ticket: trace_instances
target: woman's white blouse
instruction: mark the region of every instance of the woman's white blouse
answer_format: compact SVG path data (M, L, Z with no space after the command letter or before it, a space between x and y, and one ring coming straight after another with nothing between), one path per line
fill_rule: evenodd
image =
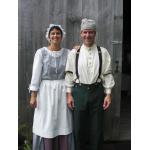
M66 64L66 60L69 50L67 49L62 48L61 50L57 51L49 51L47 47L43 47L43 48L38 49L35 54L34 58L32 74L31 83L29 87L29 90L34 91L38 91L40 86L41 80L60 80L65 78L65 72L64 72Z

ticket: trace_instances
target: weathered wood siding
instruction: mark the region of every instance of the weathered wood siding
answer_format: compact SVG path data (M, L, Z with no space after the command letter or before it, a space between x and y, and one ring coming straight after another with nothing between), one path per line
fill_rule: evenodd
M61 24L64 28L67 34L65 39L61 45L70 49L76 44L81 44L80 36L80 29L81 19L85 17L95 19L97 24L97 38L96 40L99 45L107 48L111 55L112 56L113 66L116 72L115 72L116 87L113 91L113 102L111 107L105 114L106 117L105 122L105 139L111 139L109 140L119 139L119 126L121 91L121 74L122 48L122 44L117 44L112 41L122 41L122 37L123 7L123 0L54 0L19 0L19 52L19 72L18 70L19 78L19 114L19 124L27 122L32 126L32 117L33 111L29 108L28 103L29 94L28 93L28 87L30 82L32 69L33 57L36 50L41 47L47 45L47 42L45 38L45 34L47 26L51 23L56 23Z

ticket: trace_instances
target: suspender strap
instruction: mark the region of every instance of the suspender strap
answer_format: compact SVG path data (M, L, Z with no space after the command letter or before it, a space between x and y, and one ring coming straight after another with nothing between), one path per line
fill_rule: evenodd
M65 71L65 75L67 73L73 74L73 72L71 71Z
M99 75L97 80L100 78L102 70L102 57L101 50L100 46L97 46L99 58Z
M97 46L99 58L99 75L97 80L100 78L102 69L102 57L101 50L100 46ZM79 79L78 68L78 61L79 57L80 47L77 51L75 62L76 67L75 65L76 68L76 76L77 76L76 80Z
M77 51L75 63L76 67L76 73L77 79L79 79L78 68L78 61L79 57L80 47Z

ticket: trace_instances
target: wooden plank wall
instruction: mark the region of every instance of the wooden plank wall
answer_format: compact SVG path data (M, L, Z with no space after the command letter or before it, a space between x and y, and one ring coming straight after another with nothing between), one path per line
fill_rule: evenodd
M39 48L48 44L45 38L45 34L47 26L51 23L56 23L61 24L64 28L67 34L65 39L62 44L62 46L71 49L74 44L81 44L80 35L80 29L81 19L85 17L95 19L97 24L97 37L96 42L97 40L98 45L102 46L108 49L113 59L113 48L112 41L114 37L114 14L115 4L120 2L117 0L54 0L56 1L50 0L19 0L19 27L18 32L19 30L19 38L18 45L19 43L18 59L19 63L18 65L19 83L18 87L19 96L18 94L19 106L19 111L18 109L19 117L19 124L26 122L30 125L32 125L33 110L30 109L28 105L28 96L29 98L28 89L29 83L30 83L33 58L35 51ZM105 122L106 134L105 132L106 139L111 139L112 135L112 122L113 116L112 111L116 109L118 110L119 105L118 105L111 108L106 114L106 124ZM121 4L115 6L118 6L122 9Z
M112 113L113 114L112 119L113 117L112 124L112 139L117 140L117 139L121 139L123 137L120 137L120 110L121 98L121 94L117 94L120 93L121 93L121 84L122 66L122 48L123 38L122 40L123 34L122 30L123 28L123 1L121 0L115 0L113 5L114 9L114 14L113 18L114 22L113 29L113 39L112 43L113 47L113 63L114 73L115 83L116 81L115 87L113 90L114 97Z

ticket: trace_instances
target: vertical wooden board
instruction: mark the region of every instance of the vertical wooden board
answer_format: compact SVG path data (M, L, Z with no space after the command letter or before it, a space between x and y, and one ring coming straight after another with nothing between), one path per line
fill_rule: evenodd
M73 31L74 40L72 44L72 46L77 45L81 45L82 43L82 41L80 37L80 26L81 22L82 21L78 20L74 22L74 26Z
M19 56L19 60L21 59L19 66L19 83L18 87L19 85L18 94L19 92L18 99L18 112L19 118L18 116L19 120L18 119L19 123L26 122L30 122L33 120L29 119L28 121L27 116L30 116L29 99L29 95L28 88L29 84L27 83L29 83L28 74L29 74L27 70L28 70L28 62L29 56L25 54L20 54ZM32 119L32 116L31 117Z
M67 18L66 27L66 34L67 32L66 41L66 47L70 49L72 48L74 41L74 36L73 31L74 27L73 29L73 23L68 19Z
M74 19L74 24L73 22L74 30L73 32L74 36L74 41L73 45L76 44L80 44L80 46L82 42L80 36L80 31L81 21L83 17L82 14L82 3L83 5L82 1L77 1L79 2L75 4L75 2L73 6L75 6L73 8L72 15Z
M113 29L113 15L112 11L113 1L106 0L102 0L99 5L100 6L99 10L100 9L99 13L100 27L100 38L102 42L102 45L107 48L110 53L111 53L112 50L111 43L113 32L112 33Z
M98 0L82 0L82 16L83 18L94 19L97 23L98 19L98 8L99 10L98 5Z
M21 60L23 59L19 54L18 57L18 63L19 61L18 68L18 75L19 73L18 80L18 88L19 86L18 91L18 115L22 113L19 113L23 111L23 105L22 100L24 96L23 92L22 88L23 90L23 86L21 86L25 83L24 82L22 79L23 75L23 71L21 70L25 67L22 65L24 65Z
M117 77L118 82L116 82L116 85L119 86L118 90L121 90L120 85L121 87L121 80L122 64L122 26L123 28L122 21L122 13L120 11L120 7L122 7L122 4L120 0L119 1L117 0L115 4L116 7L114 16L114 43L112 43L113 45L114 51L113 49L114 60L115 72L116 76L119 75L118 79ZM116 108L116 115L118 115L121 113L117 112L117 110ZM118 7L118 12L116 11L117 9ZM120 96L119 100L121 98ZM116 63L117 60L117 65ZM119 106L118 107L119 109Z
M89 4L89 1L91 0L82 0L82 17L85 18L89 18L89 13L90 11L89 6L90 8Z
M22 0L18 1L18 13L19 11L18 16L18 53L20 53L22 44L21 40L22 41L21 35L22 27L21 29L22 25L21 19L22 15L22 12L21 14L22 10L21 5L22 5L21 1Z
M18 17L19 24L19 28L18 32L19 30L18 36L19 34L18 44L19 42L19 53L22 52L23 52L23 48L25 48L25 45L27 41L25 41L24 37L27 30L30 29L30 25L32 21L32 17L28 17L33 15L30 14L32 13L31 8L31 2L28 0L26 1L20 1L19 4L20 9L18 10L20 11Z
M75 19L74 22L74 41L73 45L77 43L77 44L81 45L82 42L80 36L81 21L82 19L82 1L80 1L76 6L75 4L76 7L72 10L74 10L73 13Z
M41 0L34 1L36 0L32 1L32 14L33 18L32 23L32 30L35 31L39 31L41 27L41 24L44 23L45 15L44 11L45 7L44 9L45 0L44 0L44 4Z
M65 27L66 31L65 46L70 49L72 46L71 46L73 42L73 35L72 31L73 27L72 18L72 6L73 0L69 0L67 1L67 5L66 10L67 8L66 17L66 26Z
M88 8L89 6L88 11L89 9L89 18L94 19L96 21L96 25L98 22L98 8L99 10L98 5L98 0L93 0L95 1L89 0Z
M113 36L113 9L113 1L103 0L99 1L98 2L98 24L97 43L99 43L99 45L106 48L109 52L112 58L112 56L113 51L111 43ZM109 109L106 111L105 111L104 129L105 137L104 135L105 140L110 140L112 136L112 125L113 117L112 112L113 114L113 109L112 104Z
M52 8L51 4L50 6L50 1L44 0L43 0L39 3L39 7L38 5L40 13L39 14L39 19L38 23L36 19L35 22L37 22L39 25L38 31L45 32L47 27L48 27L49 24L51 20L50 21L51 15L50 8Z
M65 30L66 28L66 6L67 0L61 0L63 1L57 0L55 1L51 3L50 2L51 6L53 3L53 7L52 11L50 8L50 14L52 14L48 17L50 17L50 23L57 24L63 25L62 26ZM66 45L65 44L65 39L62 43L62 46Z
M88 7L88 15L90 19L94 19L96 23L97 32L96 35L96 42L99 46L100 44L100 42L98 36L99 38L99 34L100 30L99 31L100 27L99 29L100 25L99 18L99 4L98 6L99 0L95 0L93 1L89 1L88 4L89 2Z
M49 1L45 0L44 2L42 1L33 1L32 6L33 4L34 11L32 13L33 18L32 25L33 40L34 46L33 44L33 49L36 49L42 47L43 45L47 45L47 43L45 39L45 35L46 29L50 23L53 23L62 24L62 20L64 20L65 19L61 16L65 13L62 12L62 9L59 8L61 4L60 4L58 0L54 2L53 1Z
M113 63L114 71L115 83L116 81L115 87L113 91L114 98L113 99L113 118L113 137L111 138L119 140L119 136L120 118L120 111L121 93L121 82L122 64L122 32L123 24L122 26L123 21L123 17L122 19L123 13L123 1L121 0L114 0L114 31L112 44L113 46Z
M100 45L104 47L104 40L103 35L104 37L103 32L103 22L102 24L103 20L103 7L104 9L103 4L103 0L99 0L101 1L98 1L98 23L97 30L98 28L97 38L97 42L101 44Z
M78 1L80 0L76 1L69 1L68 4L67 11L68 9L67 16L67 36L68 34L67 39L67 46L69 46L69 48L72 48L74 44L77 44L75 43L79 44L80 40L80 26L82 15L82 1Z

